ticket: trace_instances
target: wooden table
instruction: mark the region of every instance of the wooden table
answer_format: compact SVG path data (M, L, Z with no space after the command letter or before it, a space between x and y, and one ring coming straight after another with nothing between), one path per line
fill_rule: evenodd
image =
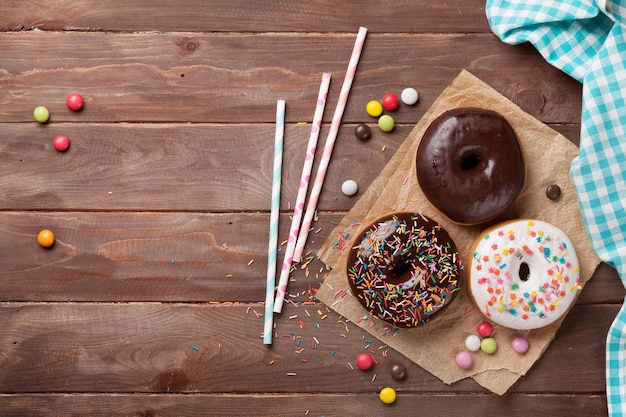
M140 2L115 0L13 1L0 3L0 411L1 416L361 416L370 415L457 416L507 415L606 416L604 349L606 333L623 300L624 290L614 269L601 264L543 357L504 397L491 394L470 379L448 386L314 300L326 270L314 254L358 197L345 197L339 190L344 179L355 179L364 191L440 93L462 69L466 69L532 114L578 144L581 86L545 62L531 46L505 46L488 30L483 0L384 2L367 0L282 2L233 0ZM287 237L321 72L334 74L319 144L324 142L359 25L369 31L318 206L318 216L307 246L307 268L297 267L290 277L288 303L276 320L276 337L271 348L262 344L275 112L276 99L287 100L280 242ZM367 101L412 86L421 93L418 106L403 106L393 114L397 125L392 133L380 132L365 111ZM359 353L371 350L378 363L370 373L348 369ZM64 103L70 92L80 92L87 102L81 112L71 112ZM58 239L51 249L40 248L35 237L41 229L51 229ZM395 387L399 399L390 407L379 402L378 393L385 386ZM360 143L352 131L362 121L373 127L373 139ZM409 376L404 382L393 381L388 370L394 362L406 365ZM52 138L60 133L70 137L71 149L61 154L52 147ZM52 115L48 124L33 122L33 108L47 105Z

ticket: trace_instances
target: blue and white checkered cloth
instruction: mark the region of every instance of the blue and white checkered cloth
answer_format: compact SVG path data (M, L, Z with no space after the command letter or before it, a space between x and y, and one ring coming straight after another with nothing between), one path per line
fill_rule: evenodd
M598 256L605 262L615 267L626 287L626 44L626 0L486 0L486 11L489 24L495 34L506 43L515 44L529 41L547 61L583 84L580 153L571 165L571 175L577 191L580 206L590 240ZM608 333L606 348L606 372L608 410L611 417L626 416L626 307L622 306Z

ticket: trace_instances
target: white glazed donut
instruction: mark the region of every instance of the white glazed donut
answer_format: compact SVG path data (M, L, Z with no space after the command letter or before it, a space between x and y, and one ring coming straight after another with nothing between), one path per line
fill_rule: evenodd
M579 264L573 244L563 231L551 224L540 220L517 220L500 224L486 230L473 244L467 269L469 292L477 308L490 320L505 327L516 329L535 329L551 324L568 311L582 285L579 278Z

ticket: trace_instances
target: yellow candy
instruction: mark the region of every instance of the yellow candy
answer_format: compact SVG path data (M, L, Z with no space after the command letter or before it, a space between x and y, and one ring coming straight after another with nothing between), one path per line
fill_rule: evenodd
M383 388L380 392L379 397L382 402L386 404L391 404L395 401L397 397L396 393L394 389L389 387L385 387L387 388Z
M367 103L366 108L367 113L372 117L377 117L381 115L383 111L383 108L381 103L375 100L372 100Z

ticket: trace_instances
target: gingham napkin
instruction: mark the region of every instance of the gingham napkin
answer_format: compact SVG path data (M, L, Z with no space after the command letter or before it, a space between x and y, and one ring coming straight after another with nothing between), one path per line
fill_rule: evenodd
M506 43L515 44L529 41L547 61L582 83L583 87L580 151L578 157L572 161L570 173L577 190L579 203L591 243L600 259L616 268L626 287L626 19L626 0L486 0L487 18L494 33ZM608 333L606 347L606 365L607 399L609 414L614 417L626 415L626 309L623 305Z

